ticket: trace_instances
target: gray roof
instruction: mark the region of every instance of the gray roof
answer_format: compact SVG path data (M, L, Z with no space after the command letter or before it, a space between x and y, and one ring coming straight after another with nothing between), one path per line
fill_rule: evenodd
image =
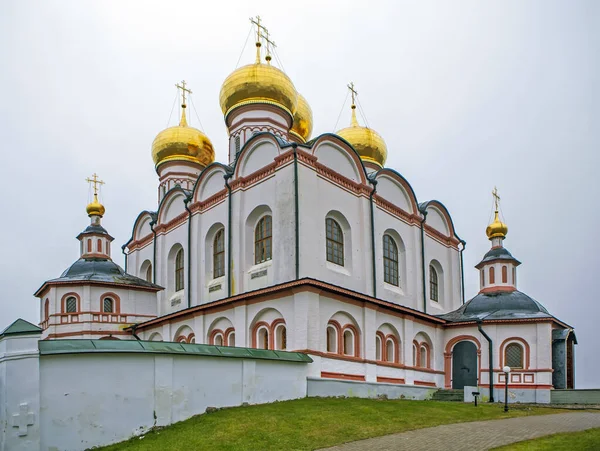
M5 328L0 334L0 338L11 335L18 335L38 333L42 332L41 328L29 322L19 318L10 325Z
M519 291L510 292L480 293L456 310L452 312L437 316L450 322L462 322L484 320L528 319L545 318L554 318L541 304L527 295Z
M44 285L50 283L73 282L96 282L126 285L134 287L150 289L158 291L164 289L162 287L127 273L118 265L111 260L100 258L81 258L63 272L59 278L49 280Z
M515 258L514 258L510 252L506 248L502 247L498 247L490 249L485 255L483 259L475 267L479 270L480 266L487 262L499 259L506 260L512 260L517 266L522 263Z

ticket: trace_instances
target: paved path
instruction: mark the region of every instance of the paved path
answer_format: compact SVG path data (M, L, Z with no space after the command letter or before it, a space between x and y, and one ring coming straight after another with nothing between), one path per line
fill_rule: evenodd
M520 441L526 440L561 432L571 432L594 428L600 428L600 413L582 412L532 416L498 420L482 421L445 425L378 437L345 444L326 449L329 451L365 451L369 450L388 451L410 450L415 451L428 450L461 451L466 450L473 451L486 450Z

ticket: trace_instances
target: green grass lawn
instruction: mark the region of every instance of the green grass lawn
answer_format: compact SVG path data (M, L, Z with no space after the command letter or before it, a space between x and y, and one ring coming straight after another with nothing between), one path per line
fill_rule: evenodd
M503 413L503 406L484 404L476 408L471 404L450 402L364 399L354 398L306 398L298 400L220 410L213 413L197 416L162 429L147 433L142 439L138 438L100 449L105 451L118 450L147 450L151 451L188 450L310 450L382 435L450 423L515 417L562 412L556 409L512 406L508 413Z
M559 451L565 450L566 451L598 451L600 448L600 428L590 429L578 432L566 433L562 433L531 440L520 442L495 449L495 451L542 451L546 450Z

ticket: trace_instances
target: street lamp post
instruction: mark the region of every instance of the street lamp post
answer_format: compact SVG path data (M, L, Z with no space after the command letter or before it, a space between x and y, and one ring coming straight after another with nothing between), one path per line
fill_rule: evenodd
M512 369L508 366L503 366L503 370L505 374L505 399L504 412L508 412L508 388L509 374L511 370Z

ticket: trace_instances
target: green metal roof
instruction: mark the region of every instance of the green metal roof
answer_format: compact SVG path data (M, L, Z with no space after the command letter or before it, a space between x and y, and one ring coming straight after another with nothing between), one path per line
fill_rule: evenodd
M0 334L0 338L4 336L11 335L26 334L41 333L42 329L37 326L22 319L18 319L3 330Z
M303 363L309 363L313 361L308 355L298 352L277 351L235 347L217 346L201 344L193 344L170 342L163 342L128 340L99 340L72 339L68 340L47 340L39 341L39 350L41 355L93 353L141 353L164 354L174 354L196 356L225 357L285 361Z

